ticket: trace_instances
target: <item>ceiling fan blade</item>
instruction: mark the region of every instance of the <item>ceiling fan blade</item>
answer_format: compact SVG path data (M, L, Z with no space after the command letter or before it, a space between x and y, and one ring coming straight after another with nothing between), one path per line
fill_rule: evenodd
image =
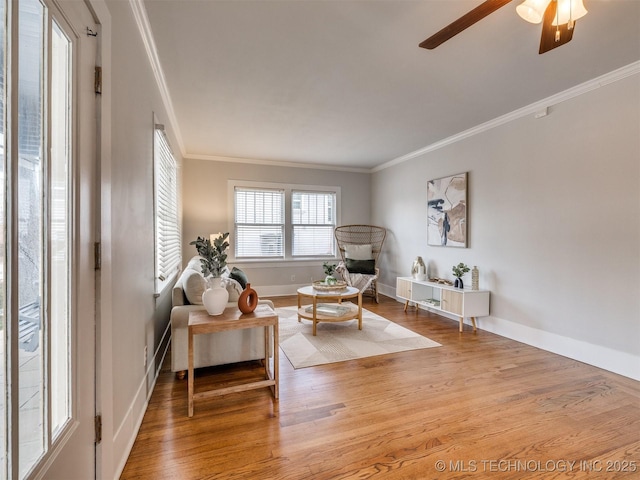
M541 38L539 52L541 54L565 44L569 42L572 38L573 32L575 28L575 21L572 29L568 29L568 24L553 26L552 23L556 15L557 1L554 0L550 2L544 14ZM557 31L559 33L559 37L557 41L556 40Z
M419 44L420 48L433 49L471 26L508 3L512 0L487 0L449 25Z

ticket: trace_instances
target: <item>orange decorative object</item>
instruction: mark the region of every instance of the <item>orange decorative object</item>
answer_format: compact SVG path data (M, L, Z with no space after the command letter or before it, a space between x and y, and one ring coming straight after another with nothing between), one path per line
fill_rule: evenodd
M239 310L243 313L249 313L253 312L258 304L258 296L256 290L252 289L250 283L247 283L246 287L240 295L238 300L238 304Z

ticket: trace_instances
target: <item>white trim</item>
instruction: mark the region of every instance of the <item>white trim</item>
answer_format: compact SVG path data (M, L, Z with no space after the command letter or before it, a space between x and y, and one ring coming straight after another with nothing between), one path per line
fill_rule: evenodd
M96 445L96 479L112 479L114 470L114 461L113 428L114 424L113 373L113 325L112 306L113 302L112 275L112 239L111 230L112 222L111 199L112 175L112 81L112 24L111 13L104 0L88 0L89 4L99 28L98 47L96 64L102 67L102 93L96 100L99 104L97 115L98 169L96 183L95 211L96 227L96 241L100 241L101 249L102 268L96 276L96 403L96 413L102 414L102 442Z
M366 168L350 167L308 163L300 163L284 161L275 161L234 157L230 157L214 155L192 154L188 153L184 155L185 159L233 163L240 164L250 164L276 166L291 168L300 168L335 171L358 173L370 173L372 169Z
M137 25L143 41L151 67L153 71L163 104L167 112L171 126L177 140L180 151L183 157L185 156L185 149L178 123L173 106L170 94L157 51L151 28L144 4L143 0L129 0L134 16Z
M640 356L616 350L603 346L594 344L534 328L511 321L493 316L481 317L476 320L479 329L553 353L603 369L635 380L640 381ZM380 293L395 299L401 303L405 301L395 296L395 288L378 283ZM460 318L446 315L441 312L433 312L458 322Z
M482 326L482 330L493 333L560 355L640 381L640 356L635 355L613 349L530 327L497 317L490 316L477 319L478 327Z
M114 458L118 459L117 464L114 470L114 480L119 479L123 471L136 439L145 414L162 366L170 345L171 327L169 322L158 345L158 350L155 351L153 356L147 363L147 368L138 388L122 421L116 430L113 437L113 442L115 453ZM162 345L165 345L163 352L159 350ZM135 420L133 415L137 412L138 416ZM151 381L148 381L151 374L153 374ZM154 365L156 368L153 372Z
M423 148L394 159L371 169L370 172L377 172L455 143L470 137L518 119L530 115L535 115L548 108L601 87L640 73L640 61L638 61L588 81L529 105L471 128L429 145Z

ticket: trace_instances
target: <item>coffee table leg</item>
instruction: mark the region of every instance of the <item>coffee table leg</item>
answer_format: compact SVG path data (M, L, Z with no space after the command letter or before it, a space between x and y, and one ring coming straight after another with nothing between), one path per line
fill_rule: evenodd
M312 319L313 325L312 332L313 336L316 336L317 328L317 298L315 295L313 298L313 315L312 313L313 321Z
M358 326L359 330L362 330L362 292L358 292Z

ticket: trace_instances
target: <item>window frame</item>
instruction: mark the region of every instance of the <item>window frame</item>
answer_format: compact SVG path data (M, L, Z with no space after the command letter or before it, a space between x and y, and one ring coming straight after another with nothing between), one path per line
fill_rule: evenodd
M294 252L296 234L295 233L296 227L325 228L330 228L330 233L332 253L325 255L313 255L314 258L335 258L337 250L335 238L333 233L337 224L336 214L337 204L337 197L335 191L326 191L312 190L296 188L291 190L290 206L291 208L291 254L292 258L308 258L308 255L296 254ZM296 222L294 212L294 195L309 196L319 195L328 197L332 197L331 214L331 223L305 223L300 221Z
M236 231L235 214L235 187L242 188L265 189L282 190L284 193L285 218L284 229L284 251L282 257L237 257L235 249L235 239L231 239L230 244L228 262L254 264L264 263L266 264L291 262L297 264L310 261L327 260L338 260L338 251L334 241L334 255L302 256L293 256L292 251L293 226L292 199L292 192L321 193L330 193L335 195L335 212L334 217L335 225L341 225L341 187L335 186L266 182L243 180L228 180L228 230L233 237Z
M158 297L164 289L176 279L182 265L182 241L181 234L180 201L179 167L163 125L159 123L154 114L153 143L153 180L154 202L154 296ZM174 253L168 256L168 266L163 270L161 266L162 260L161 256L160 239L162 225L159 220L161 213L159 209L161 205L160 196L163 191L161 187L169 183L169 191L164 193L172 202L176 212L167 212L166 219L171 222L165 230L165 238L170 237L172 230L175 238L169 251ZM170 154L168 158L162 157L163 149ZM168 175L162 175L162 166L168 171ZM162 141L164 145L159 148L158 141ZM163 178L169 181L162 182Z

